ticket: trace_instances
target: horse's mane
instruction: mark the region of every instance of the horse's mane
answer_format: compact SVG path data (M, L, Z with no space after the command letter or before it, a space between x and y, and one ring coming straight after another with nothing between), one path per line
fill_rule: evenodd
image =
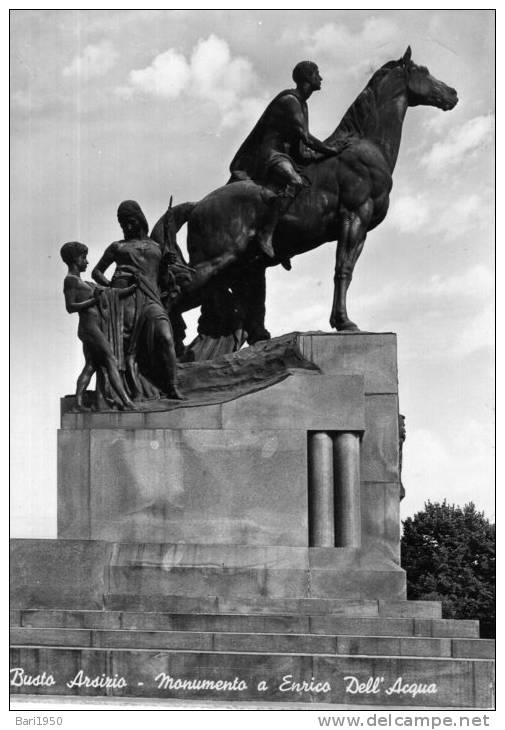
M376 93L378 87L383 78L389 73L391 69L399 66L402 61L390 61L385 64L373 74L366 86L346 112L340 123L332 134L326 141L329 143L333 140L343 137L356 136L361 137L369 135L371 130L375 129L377 120L378 119Z

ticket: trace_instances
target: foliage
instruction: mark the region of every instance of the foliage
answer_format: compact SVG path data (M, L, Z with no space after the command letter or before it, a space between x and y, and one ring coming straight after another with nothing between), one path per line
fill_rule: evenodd
M403 522L403 534L401 547L402 567L407 571L407 597L411 600L441 600L444 618L467 619L480 619L481 637L495 637L495 526L471 503L461 507L449 504L444 499L443 503L425 502L425 509Z

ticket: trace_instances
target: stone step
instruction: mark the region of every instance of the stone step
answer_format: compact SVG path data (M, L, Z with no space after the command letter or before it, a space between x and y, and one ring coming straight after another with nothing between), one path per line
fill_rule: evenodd
M356 617L397 617L434 619L441 618L441 603L437 601L423 601L329 598L275 598L247 596L233 596L227 597L203 594L203 596L188 595L158 594L154 591L149 595L140 595L132 593L107 593L104 598L104 606L109 610L183 613L248 614L336 615Z
M415 705L427 708L492 708L494 700L494 662L484 659L433 658L421 657L307 654L295 653L208 652L135 649L60 648L27 646L11 648L11 690L15 693L53 695L72 695L199 699L282 701L325 703L348 705L409 707Z
M412 637L455 638L477 639L479 635L478 622L465 620L404 618L364 617L333 615L283 615L195 613L191 614L164 612L87 611L26 609L11 611L11 627L80 629L211 632L320 634L336 635Z
M330 569L258 566L240 567L216 566L166 566L161 563L152 565L140 561L136 564L132 562L111 564L108 571L109 589L111 593L142 595L150 596L154 593L172 595L218 595L226 598L238 595L245 597L294 598L352 599L358 597L366 599L385 599L390 596L400 598L405 595L405 572L395 565L391 569L341 568Z
M102 630L86 629L14 627L10 633L11 645L22 645L143 649L159 649L232 652L367 655L444 657L494 659L494 642L489 640L448 638L408 637L386 636L341 636L321 634L225 632L165 631L147 631L127 629Z

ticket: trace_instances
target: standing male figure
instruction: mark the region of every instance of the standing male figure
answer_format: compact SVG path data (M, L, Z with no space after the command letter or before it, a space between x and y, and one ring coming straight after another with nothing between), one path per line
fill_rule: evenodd
M347 141L342 141L338 147L331 147L320 141L309 132L307 100L313 92L321 89L322 78L316 64L310 61L302 61L295 66L292 73L297 88L282 91L272 100L234 157L230 165L231 178L230 183L242 180L251 180L270 189L281 197L295 197L302 188L311 184L303 175L303 167L315 160L339 154L347 145ZM271 216L259 239L259 245L266 254L273 258L274 254L271 241L273 232L283 206L280 202L271 205Z

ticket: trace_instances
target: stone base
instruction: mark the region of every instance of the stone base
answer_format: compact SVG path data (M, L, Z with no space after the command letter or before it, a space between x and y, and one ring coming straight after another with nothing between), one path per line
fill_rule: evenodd
M395 335L305 333L258 344L213 365L208 374L214 385L203 395L193 388L190 402L158 405L138 412L70 413L64 401L58 451L58 540L12 540L11 691L20 694L235 700L242 701L315 703L365 707L490 708L493 704L493 642L478 639L478 622L442 620L439 602L407 602L405 573L400 566L400 486L396 344ZM185 365L185 377L198 385L201 364ZM254 381L258 358L264 363L262 382Z
M381 553L384 559L399 563L399 509L400 495L396 335L297 333L249 347L214 364L220 377L211 390L210 402L195 397L171 406L156 403L138 412L115 412L71 413L64 398L58 439L58 538L132 542L308 547L316 545L354 547L360 543L366 552ZM335 541L315 539L315 502L323 496L309 448L314 434L326 434L334 440L337 434L353 434L359 441L352 495L330 483L329 488L334 504L327 511L334 524ZM242 378L240 392L223 386L229 371ZM185 364L186 377L196 380L202 363ZM266 380L255 376L258 359L268 364ZM288 342L290 355L278 355ZM349 496L356 512L350 520ZM336 476L345 471L335 467ZM332 474L323 474L332 483Z
M132 544L63 540L15 540L12 547L11 690L20 694L197 699L219 699L266 702L328 703L357 706L490 708L493 702L494 641L479 640L478 622L440 619L440 603L404 600L404 573L395 564L382 566L369 557L360 569L361 550L232 546Z
M38 610L12 610L11 621L11 690L16 694L196 699L222 699L243 701L332 703L341 705L443 708L491 708L493 704L494 641L478 640L478 622L374 616L310 615L202 612L198 613ZM341 601L339 610L360 612L360 606ZM21 683L29 678L39 677L39 685ZM109 687L98 685L109 677ZM406 613L407 601L401 612Z
M115 595L128 596L130 601L161 599L165 596L198 597L219 596L221 600L232 600L241 597L264 601L270 599L337 599L404 600L406 588L405 572L394 562L381 555L356 549L229 545L164 544L150 543L113 543L89 540L11 540L12 585L11 596L13 606L41 608L72 608L91 609L102 608L105 600Z

